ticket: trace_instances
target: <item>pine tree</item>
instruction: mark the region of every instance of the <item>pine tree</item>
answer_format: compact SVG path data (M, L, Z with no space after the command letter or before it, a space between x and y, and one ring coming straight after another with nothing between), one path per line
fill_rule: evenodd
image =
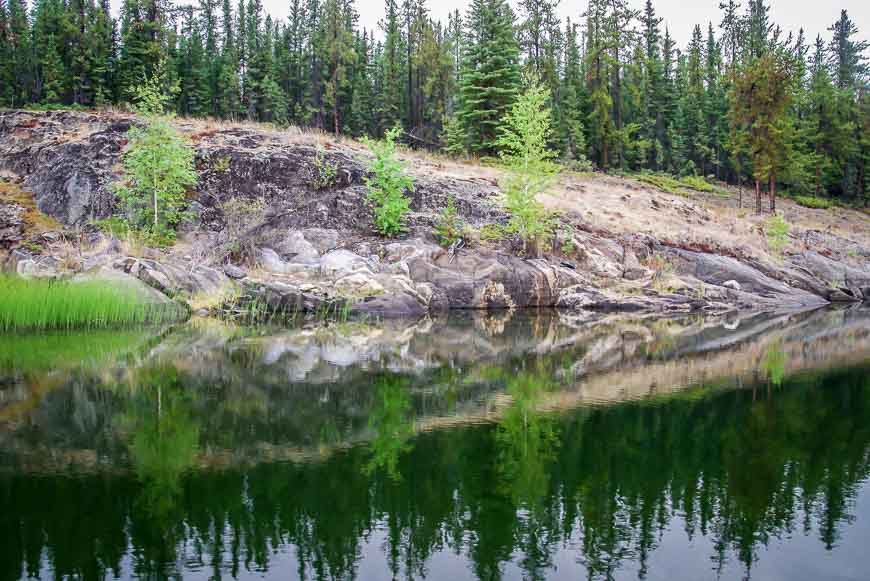
M399 17L398 8L395 0L386 0L386 12L385 17L381 24L381 28L384 35L383 50L381 61L382 86L380 91L379 108L380 123L378 130L378 136L383 134L400 122L403 97L403 73L404 67L402 39L399 24Z
M11 52L9 26L9 18L6 7L6 0L0 0L0 107L12 104L13 85L12 60L13 56Z
M7 74L12 80L10 94L7 102L14 107L21 106L30 101L33 94L33 65L31 57L30 26L24 0L8 0L7 45L11 57L7 65Z
M587 37L586 58L587 84L589 96L588 131L590 139L589 145L597 160L598 167L604 169L610 168L610 155L616 131L612 116L613 100L609 90L612 60L608 42L606 23L607 6L605 0L592 0L586 13L587 23Z
M749 64L736 76L731 97L731 106L736 124L744 128L745 144L741 149L750 155L756 186L756 211L761 212L761 184L767 182L771 211L775 211L777 173L782 171L787 161L788 123L786 114L791 98L789 89L791 62L778 52L770 51Z
M497 131L502 119L514 102L520 85L519 49L514 32L514 14L505 0L473 0L467 19L467 41L460 81L461 105L457 115L467 135L470 151L479 154L491 154L496 151Z
M164 14L157 0L123 0L121 8L121 48L118 67L118 89L120 98L128 101L132 100L143 79L154 77L158 64L167 56L164 50L164 31L163 24Z
M325 68L324 76L326 80L324 102L326 107L330 112L329 128L336 134L341 134L345 122L344 112L350 91L349 71L356 61L356 55L353 43L352 24L356 17L350 5L343 0L327 0L323 6L324 14L326 57L324 58Z
M565 34L565 56L564 75L562 80L561 97L563 112L560 128L563 154L565 158L579 162L575 165L582 169L587 169L586 150L586 143L584 123L586 95L583 79L581 50L579 44L576 24L567 19Z
M711 23L708 27L707 41L705 52L705 89L703 107L705 123L704 139L707 162L707 166L704 170L704 175L710 172L715 173L717 179L722 177L722 167L725 163L725 141L727 137L727 98L722 83L722 56L720 44L716 40Z
M35 6L33 16L32 39L34 54L34 75L33 100L47 104L61 103L68 93L69 70L65 67L61 52L70 23L63 3L59 0L40 0Z
M235 27L230 0L223 0L222 9L223 43L218 62L219 72L216 100L216 112L220 117L234 119L240 112L241 103L239 78L240 70L240 64L235 35Z
M661 58L660 45L660 35L659 26L662 19L657 17L651 0L647 0L642 17L644 54L642 89L643 95L644 117L642 121L643 133L650 144L645 165L649 169L658 169L663 157L663 152L666 136L665 118L663 107L665 98L664 91L663 63Z
M870 46L870 42L866 41L855 42L852 38L859 31L848 15L847 10L842 10L840 19L832 25L829 29L833 34L829 49L829 61L833 72L836 85L840 90L854 87L867 80L870 69L868 69L867 59L863 54Z

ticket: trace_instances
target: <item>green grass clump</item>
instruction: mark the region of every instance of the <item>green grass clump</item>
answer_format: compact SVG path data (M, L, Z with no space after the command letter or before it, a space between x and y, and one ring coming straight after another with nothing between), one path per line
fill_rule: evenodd
M682 189L684 186L680 181L670 176L664 174L645 173L634 176L637 180L651 185L665 192L677 195L686 195Z
M177 319L182 315L180 306L147 303L133 290L102 282L94 281L73 282L48 279L25 279L13 276L0 275L0 331L60 329L64 330L115 327L164 322Z
M827 199L811 196L798 195L794 197L795 202L800 205L808 208L817 209L829 209L833 206L833 202Z
M708 193L714 193L716 188L702 177L694 176L686 176L681 179L680 182L683 186L698 191Z
M702 177L696 176L686 176L678 179L670 175L658 173L643 173L632 176L639 181L649 184L667 193L686 197L690 193L688 190L703 192L725 197L730 195L728 191L712 184Z

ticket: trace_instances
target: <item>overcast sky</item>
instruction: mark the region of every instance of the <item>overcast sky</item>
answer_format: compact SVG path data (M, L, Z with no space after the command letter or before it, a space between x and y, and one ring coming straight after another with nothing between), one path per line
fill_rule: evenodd
M771 0L771 11L774 21L788 31L796 32L803 26L809 39L813 39L820 33L826 40L831 36L826 30L839 16L841 10L846 9L858 27L861 39L870 39L870 0ZM719 0L654 0L654 7L681 48L689 42L693 26L700 23L705 30L708 21L712 21L716 27L720 20ZM384 0L356 0L355 4L360 16L360 26L376 30L384 12ZM425 0L431 14L446 23L447 14L458 8L464 15L471 0ZM569 16L577 21L587 5L587 0L561 0L559 10L563 19ZM265 10L274 17L285 19L288 13L289 0L263 0ZM629 4L639 9L643 8L644 0L629 0ZM117 12L121 0L111 0ZM190 0L180 0L179 4L189 4ZM232 4L234 9L238 2L234 0ZM516 8L516 0L510 0Z
M810 39L820 33L828 39L827 28L838 18L841 10L846 9L857 26L862 39L870 38L870 0L771 0L771 13L774 20L787 31L797 32L802 26ZM697 22L706 30L706 23L712 20L716 27L720 21L719 0L654 0L654 7L681 47L689 41L693 27ZM356 0L356 6L360 16L360 25L368 29L376 28L384 12L384 0ZM427 6L434 17L446 22L448 13L458 8L464 14L471 0L427 0ZM587 5L587 0L561 0L559 8L563 19L568 16L577 20ZM273 16L286 17L290 0L263 0L264 6ZM639 9L643 7L645 0L629 0L629 4ZM516 0L511 3L516 7Z

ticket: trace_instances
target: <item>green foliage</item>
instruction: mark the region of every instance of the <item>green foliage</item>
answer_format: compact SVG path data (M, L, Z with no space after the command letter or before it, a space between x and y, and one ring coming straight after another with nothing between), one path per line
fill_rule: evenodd
M481 227L479 231L480 239L485 242L498 242L502 241L507 237L508 233L507 228L503 225L495 223L491 224L487 224Z
M685 193L682 189L683 185L681 181L668 175L662 174L644 173L636 176L637 180L651 185L665 192L677 195L685 195Z
M321 149L317 148L309 182L309 185L316 190L321 190L330 188L336 185L337 181L337 166L326 159Z
M135 108L136 112L147 117L164 115L170 107L176 95L179 91L178 81L170 82L165 69L165 61L160 61L154 73L133 89Z
M497 142L500 148L501 159L511 174L500 182L505 200L505 207L510 215L508 230L520 236L526 249L530 243L536 251L552 237L556 223L553 213L548 210L537 200L537 196L546 192L554 182L559 169L553 161L555 153L547 148L552 135L550 111L546 106L549 96L545 88L536 84L531 87L517 101L506 117Z
M691 175L679 178L669 175L661 173L642 173L631 177L637 180L651 185L665 192L676 195L686 196L690 193L686 190L691 190L723 196L730 195L727 191L717 187L710 183L702 177Z
M709 193L713 193L715 191L715 187L704 179L698 176L685 176L679 182L684 186L697 191Z
M175 238L174 228L184 217L185 195L188 189L197 183L197 175L194 169L194 151L165 117L149 117L145 126L131 129L129 133L129 145L123 159L124 174L121 182L115 184L114 189L123 206L124 213L129 224L147 243L160 245L171 244Z
M220 173L225 173L229 171L231 161L229 157L222 157L217 159L212 163L212 167L213 171Z
M447 204L441 213L434 229L434 233L441 246L448 248L458 241L463 237L463 233L465 226L458 213L455 203L455 199L452 195L448 200Z
M765 221L765 235L770 249L775 255L780 256L788 243L789 239L788 235L790 230L790 225L781 215L776 214Z
M148 345L148 341L153 337L153 330L145 327L135 329L131 328L120 330L116 328L67 331L48 331L42 330L32 333L0 333L0 370L7 371L31 372L48 369L54 371L73 368L99 368L138 348Z
M71 282L48 279L24 279L14 276L2 275L0 279L0 328L3 332L22 330L73 329L124 326L175 320L182 315L180 307L145 303L134 290L100 282Z
M386 133L385 139L380 141L365 139L364 141L374 155L374 159L369 162L368 170L371 175L364 178L368 187L367 197L374 204L375 226L382 236L391 237L405 231L405 218L410 209L410 202L404 193L414 187L414 179L405 173L404 164L396 158L396 141L401 132L400 127L395 127Z
M468 148L475 154L492 154L498 147L498 130L519 92L521 84L520 63L520 52L514 29L514 14L506 0L472 0L469 10L467 25L468 42L459 79L459 91L460 95L458 115Z
M830 209L833 205L832 201L824 198L820 198L812 196L803 196L799 195L794 197L795 202L800 205L808 208L819 209Z

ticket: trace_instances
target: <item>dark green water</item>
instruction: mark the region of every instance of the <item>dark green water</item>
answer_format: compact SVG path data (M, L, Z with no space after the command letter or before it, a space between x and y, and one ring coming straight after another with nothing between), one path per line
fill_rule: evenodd
M636 321L623 319L573 321L551 317L464 318L445 322L352 324L286 330L233 328L213 323L189 325L161 332L0 337L0 578L97 578L464 579L869 579L870 561L870 318L865 310L729 320Z

